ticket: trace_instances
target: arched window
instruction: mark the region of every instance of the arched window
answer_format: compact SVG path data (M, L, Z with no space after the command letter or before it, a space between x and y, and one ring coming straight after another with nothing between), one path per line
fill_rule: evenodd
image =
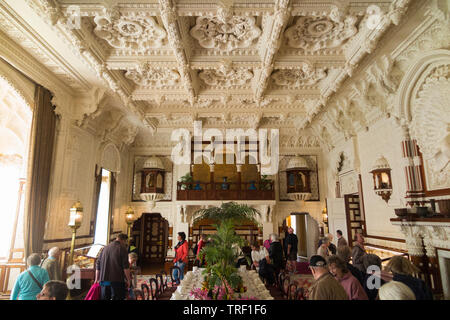
M0 77L0 187L0 202L2 205L2 210L0 210L0 260L12 260L14 248L23 248L23 232L24 194L27 175L27 168L29 137L31 129L32 115L32 111L30 107L9 83L4 79Z

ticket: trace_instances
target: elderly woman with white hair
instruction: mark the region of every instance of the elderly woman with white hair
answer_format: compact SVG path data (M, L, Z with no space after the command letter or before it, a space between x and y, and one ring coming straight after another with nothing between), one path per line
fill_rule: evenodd
M57 247L52 247L48 252L48 256L43 262L41 266L44 269L48 272L50 280L62 280L62 278L60 266L59 261L60 253L60 249Z
M414 292L406 285L401 282L397 281L390 281L379 288L378 295L380 300L416 300Z
M17 278L13 289L11 293L10 300L36 300L36 296L40 293L43 288L44 284L50 280L47 271L39 266L41 259L38 253L32 253L27 259L28 269L21 273Z

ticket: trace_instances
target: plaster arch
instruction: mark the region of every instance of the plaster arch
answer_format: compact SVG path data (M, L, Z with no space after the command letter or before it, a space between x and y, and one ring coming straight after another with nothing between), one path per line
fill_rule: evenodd
M121 160L120 153L117 147L112 143L107 143L102 149L101 147L102 152L101 153L99 165L103 168L109 171L117 173L120 173L121 165Z
M396 113L399 118L406 120L406 122L410 122L412 119L411 104L412 98L414 98L431 70L440 65L450 64L450 50L444 49L440 49L427 52L418 57L415 61L409 68L402 79L397 92L396 103L395 102Z
M15 70L4 61L0 60L0 79L4 80L16 94L18 99L26 105L29 109L29 110L33 111L34 107L34 99L35 87L34 83L27 79L17 71Z

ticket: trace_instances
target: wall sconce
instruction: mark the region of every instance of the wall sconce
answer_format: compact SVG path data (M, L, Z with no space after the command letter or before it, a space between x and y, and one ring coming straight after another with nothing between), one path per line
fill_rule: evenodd
M374 190L376 194L380 196L386 203L388 202L392 193L392 188L391 169L387 161L384 157L380 157L375 163L371 172L373 176L374 186Z
M83 209L81 204L78 200L70 209L70 214L68 226L72 229L72 237L70 253L69 260L69 266L73 264L74 247L75 243L76 235L76 231L81 225L83 217Z
M128 207L127 211L125 213L125 220L127 224L127 228L128 242L130 242L131 231L131 227L135 220L135 213L132 207Z
M328 219L327 210L325 207L322 212L322 217L323 223L327 224L328 223Z

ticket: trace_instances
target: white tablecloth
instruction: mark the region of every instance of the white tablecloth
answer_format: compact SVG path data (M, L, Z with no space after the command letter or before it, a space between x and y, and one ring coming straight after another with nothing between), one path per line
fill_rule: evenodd
M239 270L239 274L243 280L243 284L247 289L246 293L241 293L241 297L255 297L260 300L272 300L274 299L270 294L256 272L253 270L247 271ZM195 300L195 298L190 295L191 290L202 287L202 283L204 279L204 275L202 275L203 269L198 269L195 271L189 271L181 282L177 289L172 295L171 300ZM238 296L237 292L235 295Z

